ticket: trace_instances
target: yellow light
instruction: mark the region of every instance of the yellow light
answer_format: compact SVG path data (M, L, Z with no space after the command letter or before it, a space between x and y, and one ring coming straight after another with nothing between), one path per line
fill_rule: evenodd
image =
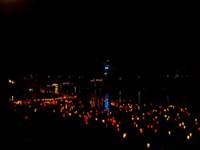
M190 140L190 136L188 135L187 134L187 139Z
M179 127L183 126L181 125L183 124L179 123Z
M170 117L169 115L167 118L167 121L169 121Z
M186 126L184 124L183 128L186 129Z
M192 137L192 133L189 133L189 136Z
M186 123L182 122L182 126L184 126L184 124Z
M118 127L117 129L118 133L120 130Z
M147 143L146 147L147 145L147 148L150 148L150 143Z
M171 131L168 131L168 134L171 135Z
M179 113L177 113L177 116L179 116Z
M165 113L164 117L167 118L167 115Z
M123 137L124 139L128 136L127 135L126 133L123 133Z
M139 130L140 134L144 133L143 132L143 129L141 127Z

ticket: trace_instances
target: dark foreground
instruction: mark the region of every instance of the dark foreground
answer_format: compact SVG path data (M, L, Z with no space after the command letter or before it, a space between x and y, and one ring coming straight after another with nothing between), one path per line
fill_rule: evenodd
M9 147L26 148L37 148L42 147L49 148L53 147L58 148L67 149L72 146L74 148L96 148L108 146L129 146L135 149L153 149L157 150L178 149L199 149L200 139L199 123L198 122L199 118L195 118L186 111L181 108L181 112L176 112L174 109L172 110L161 108L165 111L154 112L155 108L151 111L139 110L143 113L140 114L133 108L132 112L123 113L123 108L119 110L113 110L109 117L104 114L94 115L92 111L85 113L84 117L79 114L73 113L75 114L63 115L70 112L71 107L66 109L58 107L54 113L52 107L47 107L47 106L39 108L35 111L34 107L27 108L22 105L15 109L11 109L9 115L5 129L5 135L2 143ZM172 120L174 113L180 115L180 117L173 117L179 119L175 124ZM106 120L108 117L113 118L111 123L109 125L109 118L107 122ZM154 123L157 116L161 117ZM184 115L184 113L189 114L189 117ZM132 120L128 119L132 116ZM168 117L165 117L167 113ZM141 116L145 116L145 119ZM31 109L35 112L30 111Z

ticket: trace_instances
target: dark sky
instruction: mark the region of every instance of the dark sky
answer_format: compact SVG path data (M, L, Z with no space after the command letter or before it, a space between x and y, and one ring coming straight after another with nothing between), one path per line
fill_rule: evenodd
M161 69L160 64L164 69L179 66L193 66L198 64L198 58L194 50L198 50L198 41L196 37L199 31L195 10L190 10L177 7L171 8L140 6L134 5L125 5L114 3L95 3L91 4L81 3L72 4L66 3L61 3L61 1L49 1L29 0L31 1L17 0L20 2L14 5L1 3L1 17L3 21L1 29L4 37L2 49L7 53L9 59L16 70L37 69L35 70L55 69L62 70L62 68L77 68L77 70L87 70L89 66L94 67L105 58L111 58L114 63L120 68L129 68L131 67L140 68L140 66L147 69L152 66L156 69Z

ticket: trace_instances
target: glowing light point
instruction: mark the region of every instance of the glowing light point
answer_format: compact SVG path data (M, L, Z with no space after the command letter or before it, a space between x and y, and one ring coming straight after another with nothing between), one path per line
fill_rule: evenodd
M187 136L187 140L190 140L190 136L188 134Z
M168 135L171 135L171 131L168 131Z
M25 116L25 120L28 120L28 116Z
M140 134L143 134L143 128L140 128L139 130Z
M127 137L127 133L123 133L123 138L125 139Z
M150 143L147 143L146 147L149 148L150 148Z

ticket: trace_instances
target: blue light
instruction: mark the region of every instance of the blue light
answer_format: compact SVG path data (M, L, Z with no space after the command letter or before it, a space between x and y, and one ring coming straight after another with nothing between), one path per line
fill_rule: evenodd
M105 70L108 70L109 68L109 66L105 66Z
M109 111L109 95L107 93L105 96L105 110L108 111Z

